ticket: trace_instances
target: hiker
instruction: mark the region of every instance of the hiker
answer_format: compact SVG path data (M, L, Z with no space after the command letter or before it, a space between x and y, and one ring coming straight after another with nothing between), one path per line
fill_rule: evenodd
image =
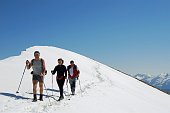
M71 62L70 60L70 64L67 68L68 74L68 79L70 84L72 95L75 95L76 81L76 79L77 81L80 73L80 72L77 66L76 64L75 66L73 59Z
M43 101L43 90L44 80L44 76L46 72L45 61L41 58L40 57L40 53L39 51L35 51L34 53L34 57L36 57L30 61L32 62L29 62L27 59L26 63L27 69L30 69L32 66L33 71L30 73L34 76L32 76L33 90L33 102L36 102L37 100L37 85L39 82L40 92L40 96L39 100L42 101Z
M56 79L60 92L60 96L58 100L59 101L64 99L63 91L63 87L65 82L65 80L67 77L67 70L65 65L63 65L64 61L63 59L62 61L61 57L59 60L58 58L58 65L54 68L55 69L51 71L52 75L55 75L56 71L57 73Z

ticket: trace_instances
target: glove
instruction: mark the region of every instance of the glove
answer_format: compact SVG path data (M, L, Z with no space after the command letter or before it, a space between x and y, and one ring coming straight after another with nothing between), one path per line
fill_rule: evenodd
M47 75L47 70L45 70L45 75Z
M54 72L55 71L51 70L51 74L54 75L53 71Z
M26 65L28 66L30 64L29 60L26 60Z

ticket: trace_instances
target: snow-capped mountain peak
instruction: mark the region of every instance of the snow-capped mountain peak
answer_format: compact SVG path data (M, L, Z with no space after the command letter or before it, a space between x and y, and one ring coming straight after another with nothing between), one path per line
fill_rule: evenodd
M146 74L138 74L134 76L132 76L147 83L148 84L149 84L165 92L170 94L170 74L168 73L163 73L159 75L149 76Z

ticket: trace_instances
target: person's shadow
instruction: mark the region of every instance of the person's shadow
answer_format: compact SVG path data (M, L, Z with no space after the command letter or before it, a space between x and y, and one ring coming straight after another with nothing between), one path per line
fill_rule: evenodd
M61 92L58 90L48 88L44 90L56 92Z
M31 99L26 97L15 95L17 94L8 93L4 92L0 92L0 95L9 97L14 98L17 100L18 99L22 99L26 100Z
M25 100L32 99L27 97L17 95L15 94L4 92L0 92L0 96L3 95L1 96L11 97L9 98L14 98L16 100L21 99ZM47 88L49 89L44 89L47 91L60 92L59 90L51 89ZM49 97L54 99L55 100L56 100L53 96L47 95L44 94L44 95L47 99ZM26 92L28 94L32 94L34 93L30 93ZM66 93L65 91L64 93ZM58 95L57 97L59 97ZM39 95L39 94L38 93L38 95Z
M60 92L60 90L52 89L49 88L45 89L45 90L53 92ZM64 91L62 92L67 96L69 96L68 92Z

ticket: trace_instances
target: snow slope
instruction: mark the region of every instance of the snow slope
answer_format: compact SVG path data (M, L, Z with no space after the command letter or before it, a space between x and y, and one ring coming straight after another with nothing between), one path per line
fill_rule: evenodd
M170 113L169 104L170 106L170 96L159 91L130 77L107 66L83 56L69 51L53 47L41 46L37 46L29 48L18 56L8 58L0 61L0 74L1 72L0 81L0 113ZM81 71L80 80L81 80L82 94L77 82L77 95L68 100L69 97L66 97L63 101L59 102L55 101L59 97L58 88L56 82L54 85L55 90L54 97L50 97L50 99L52 106L48 105L50 104L47 95L45 97L43 102L31 103L32 93L32 88L30 70L26 71L21 87L19 95L15 93L17 89L23 70L24 70L25 60L29 59L30 61L33 57L33 52L38 49L41 53L41 57L45 59L48 72L53 69L57 62L57 58L63 58L65 61L65 65L68 65L70 60L75 60L75 62L78 66ZM44 93L46 95L46 90L50 96L52 94L51 89L51 79L52 77L50 73L48 73L45 78L45 83L47 88ZM67 92L66 84L64 87L66 92Z

